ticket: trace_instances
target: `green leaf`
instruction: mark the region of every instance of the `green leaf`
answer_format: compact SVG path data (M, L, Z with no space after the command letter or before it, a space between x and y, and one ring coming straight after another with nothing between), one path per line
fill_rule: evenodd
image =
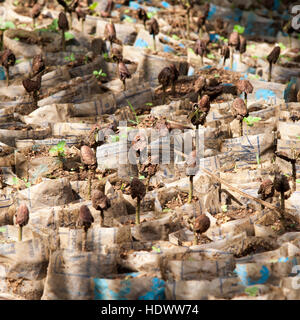
M98 5L98 2L96 2L92 3L89 7L89 10L94 11Z
M16 177L14 177L12 178L13 184L17 184L20 182L17 180L20 180Z
M211 54L207 54L207 58L211 59L215 59L215 56L214 55L210 53Z
M173 34L172 37L174 40L180 40L180 38L175 34Z
M64 149L65 145L66 145L66 141L64 140L60 141L59 141L57 145L57 148L60 149Z
M130 11L131 10L127 9L123 12L125 13L129 13Z
M255 122L256 123L258 122L262 119L259 117L255 117L250 116L246 117L242 120L247 123L248 126L253 126Z
M136 119L136 123L139 124L139 119L131 103L127 100L127 102L130 108L135 116Z
M145 179L145 176L141 175L139 177L140 181L141 180Z
M161 252L161 249L154 246L152 246L152 250L153 250L159 253Z
M50 31L58 31L58 20L57 18L52 21L52 23L46 28Z
M236 31L240 34L243 34L245 30L245 27L239 25L235 25L234 27L234 31Z
M5 233L7 229L6 227L0 227L0 231L1 233Z
M150 20L155 14L154 12L147 12L147 16Z
M65 32L65 40L67 41L75 38L73 34L69 32Z
M13 40L17 41L21 40L17 37L13 38Z
M148 106L153 106L153 103L151 102L149 102L144 105Z
M296 183L300 183L300 179L296 179Z
M17 59L15 63L15 64L19 64L22 60L23 59Z
M260 158L258 153L256 153L256 159L258 166L260 163Z
M245 289L245 293L249 295L249 296L253 296L253 297L257 295L259 293L259 289L256 287L249 287Z
M227 212L227 205L222 205L221 208L223 212Z
M188 48L187 50L192 53L194 53L194 50L192 48Z
M280 41L279 46L281 50L285 50L286 48L286 46L282 43Z
M97 76L98 75L98 71L96 70L94 70L93 73L93 75Z
M164 212L168 212L173 211L169 208L165 208L161 211Z
M13 22L9 21L5 22L4 25L5 29L15 29L15 24Z

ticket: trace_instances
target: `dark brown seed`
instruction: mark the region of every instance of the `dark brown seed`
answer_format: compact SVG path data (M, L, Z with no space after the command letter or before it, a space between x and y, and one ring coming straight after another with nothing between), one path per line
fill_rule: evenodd
M200 100L198 103L199 107L199 109L203 112L207 114L209 112L210 108L210 99L208 95L204 95Z
M31 17L35 19L41 14L41 12L42 8L40 4L39 5L38 3L34 5L31 11Z
M91 225L94 221L94 219L89 209L86 205L83 205L80 207L79 216L78 222L79 226L84 226L86 230L87 229L90 228Z
M139 179L135 177L136 178L133 178L130 185L131 191L131 196L133 199L138 198L141 200L144 197L146 193L146 188L144 184Z
M95 56L99 55L105 52L106 50L106 45L104 40L100 38L96 38L92 40L91 45L91 49L94 55Z
M109 42L114 42L116 39L116 32L114 24L111 22L112 23L107 23L105 26L104 33L105 39L111 41Z
M149 31L150 35L158 35L159 31L159 26L157 20L154 18L152 18L149 22Z
M119 62L118 67L119 77L121 81L125 81L127 78L131 78L130 72L129 71L126 66L124 62L120 61L122 62Z
M41 87L41 74L39 74L36 78L36 80L26 79L22 81L23 86L28 93L39 91Z
M267 57L268 62L274 64L276 63L280 55L280 52L281 50L279 46L275 46L268 56Z
M36 57L35 55L33 59L32 66L33 76L34 76L41 72L45 69L45 65L42 55L36 55Z
M29 212L28 208L25 204L21 204L18 209L16 215L16 221L15 219L16 224L22 227L28 224L29 218Z
M94 208L97 210L105 210L109 208L110 208L111 205L110 200L103 192L98 190L94 190L92 193L92 198L91 196L92 204L93 208Z
M96 162L96 157L94 151L94 150L87 146L82 146L80 151L81 153L81 158L82 162L86 165L94 165Z
M228 46L226 45L224 45L221 50L221 54L225 59L225 60L229 58L230 56L230 50Z
M248 112L247 110L247 106L245 105L244 100L240 98L236 98L233 102L231 107L231 111L234 117L241 119L247 116Z
M243 92L246 92L244 93L248 94L253 92L253 87L249 80L239 80L238 82L237 80L236 86L239 93L239 94Z
M261 184L258 191L258 194L262 194L261 195L262 200L265 200L269 198L273 197L274 193L274 187L273 182L269 179L265 179Z
M199 234L201 234L205 232L209 229L210 225L210 220L205 214L201 214L195 219L194 226L194 231Z
M112 48L111 53L112 59L116 62L121 62L123 60L123 56L121 50L117 48Z
M240 35L240 41L239 50L241 54L242 54L246 52L247 42L246 38Z
M162 69L158 76L158 79L159 83L165 87L171 84L175 83L175 81L177 81L179 74L179 73L175 65L173 64L172 64L168 67L166 67Z
M194 49L195 54L202 56L204 55L207 49L206 42L202 40L200 40L198 39L195 44Z
M228 45L233 47L237 50L239 49L240 43L239 33L236 31L235 31L231 33L229 38Z
M104 17L109 17L111 14L112 9L113 11L114 6L114 2L112 0L108 0L107 3L107 4L104 11L101 12L101 15Z
M81 20L85 21L86 19L86 14L87 16L86 10L85 12L82 8L78 7L75 11L77 16L78 21Z
M14 54L10 49L5 49L1 56L1 64L6 68L11 67L9 66L14 66L16 61L16 58Z
M139 8L137 12L138 18L144 22L148 20L147 12L142 8Z
M286 192L290 190L290 188L288 180L286 176L282 174L277 173L275 174L274 183L274 187L276 191L281 192Z
M65 31L69 29L69 26L68 21L66 16L62 11L59 15L58 22L59 29L63 30Z

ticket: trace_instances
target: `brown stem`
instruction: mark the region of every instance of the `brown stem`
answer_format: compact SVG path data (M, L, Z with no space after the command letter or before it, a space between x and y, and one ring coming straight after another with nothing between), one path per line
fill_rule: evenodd
M66 49L65 38L65 32L66 31L62 30L62 50L64 53Z
M82 19L81 21L81 25L82 33L84 33L84 22L86 22Z
M198 245L198 236L196 232L194 230L194 236L193 245Z
M153 33L153 44L154 52L156 52L156 45L155 36Z
M240 121L240 136L243 136L243 117Z
M9 67L5 67L6 82L8 88L9 84Z
M272 66L272 62L270 62L269 65L268 82L271 82Z
M84 227L84 231L82 237L83 235L82 242L82 251L88 251L86 250L87 248L86 249L87 245L86 247L87 239L87 235L88 229Z
M34 19L33 17L33 29L35 29L36 21L35 17Z
M22 241L22 231L23 227L21 226L19 226L18 240L21 241Z
M34 91L33 94L33 108L36 109L37 109L38 105L38 91Z
M100 227L103 227L104 223L104 213L103 209L100 209Z
M201 65L202 67L204 62L203 61L203 55L201 55Z
M248 93L244 92L244 101L247 108L247 94Z
M122 80L123 84L123 91L126 91L126 80L124 80L126 79Z
M91 169L89 169L88 174L88 198L90 201L91 197Z
M284 191L281 191L281 205L282 217L283 217L285 209L285 202L284 195Z
M226 57L224 57L223 64L224 67L226 62Z
M230 68L232 71L233 65L233 47L230 47Z
M296 189L296 164L294 160L292 163L292 169L293 185L293 191L297 190Z
M199 30L199 39L202 39L203 33L202 25Z
M70 12L69 17L69 27L71 31L72 29L72 12Z
M172 96L175 96L175 82L172 82Z
M193 192L193 178L192 174L189 178L190 183L189 184L189 194L188 203L191 203L192 202Z
M137 201L136 214L136 224L139 225L140 223L140 201L141 201L139 197L137 197Z

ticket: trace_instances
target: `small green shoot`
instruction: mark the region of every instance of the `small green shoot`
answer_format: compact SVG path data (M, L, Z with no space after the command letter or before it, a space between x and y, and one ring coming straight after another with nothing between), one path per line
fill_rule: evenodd
M98 2L94 2L89 6L89 10L91 11L95 11L96 7L98 6Z
M161 249L154 246L152 246L152 250L156 251L157 253L161 253Z
M93 75L98 79L100 77L107 77L107 74L102 71L102 69L98 70L100 71L95 70L93 71Z
M13 39L13 40L18 41L19 41L21 40L17 37L16 37L14 38Z
M50 31L57 32L59 28L58 27L58 19L56 18L57 19L53 19L52 23L46 28Z
M244 117L243 120L248 126L252 127L254 124L255 123L259 122L261 119L260 117L256 117L248 116L249 117Z
M65 40L67 41L71 40L75 38L73 34L69 32L65 32Z
M69 62L74 62L76 60L75 57L74 53L70 53L72 54L69 56L64 57L65 60Z
M239 25L235 25L234 27L234 31L236 31L240 34L243 34L245 30L245 27Z
M149 106L153 106L153 103L152 102L148 102L144 105Z
M62 140L63 141L59 141L57 145L52 147L49 151L50 154L53 155L58 155L56 156L60 159L59 160L63 161L64 157L66 156L65 151L66 153L66 141Z
M145 179L145 176L141 175L139 177L140 181L141 180Z
M195 54L194 50L191 48L186 49L190 52Z
M14 23L10 21L3 22L1 18L0 21L0 30L4 31L5 30L10 29L14 29L16 28Z
M223 205L221 206L222 212L227 212L227 205Z
M125 183L122 183L121 187L121 191L123 191L125 188Z
M127 100L127 102L129 106L135 117L136 121L130 120L129 121L137 125L140 123L139 119L131 103Z
M278 44L281 50L285 50L286 48L286 46L282 43L281 42Z
M207 58L212 59L212 60L215 59L215 55L211 53L209 53L208 55L207 53Z
M172 37L173 39L178 41L181 39L175 34L173 34Z
M109 61L109 57L108 53L103 53L102 55L105 60L108 61Z
M245 289L245 293L249 295L250 296L254 297L257 296L258 292L259 294L259 289L256 287L249 287Z

